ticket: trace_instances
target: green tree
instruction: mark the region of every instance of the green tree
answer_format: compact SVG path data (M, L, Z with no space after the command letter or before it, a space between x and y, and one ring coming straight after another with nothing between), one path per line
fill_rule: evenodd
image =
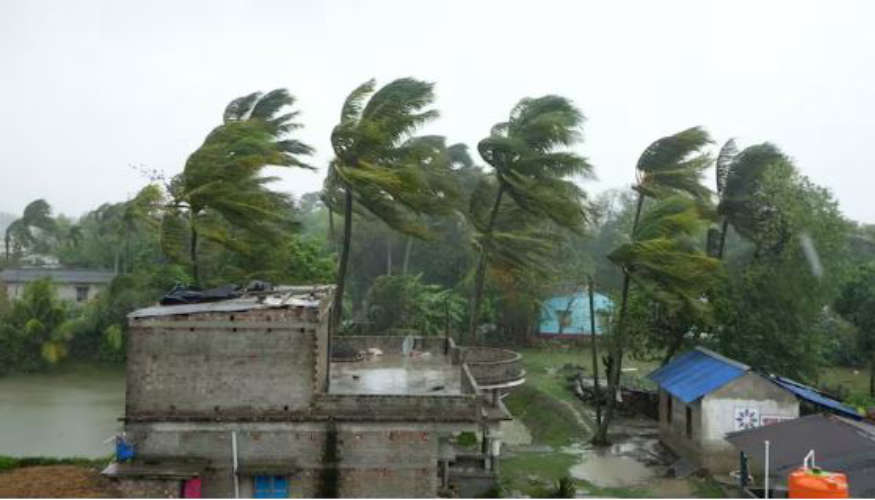
M835 302L835 310L857 328L857 347L862 351L869 361L870 370L870 379L869 396L875 398L875 261L859 267L854 277L844 284L838 297Z
M54 364L67 356L68 343L73 337L75 329L75 320L70 319L69 305L58 299L55 288L49 279L43 279L27 284L21 298L12 302L10 309L0 323L0 366L5 370L37 371Z
M607 375L608 403L593 442L597 444L608 444L607 434L616 404L615 394L619 387L625 343L626 325L630 286L633 280L650 296L657 300L676 307L694 307L695 279L705 277L703 271L715 267L705 256L696 254L685 240L700 223L699 216L707 211L710 191L701 184L703 172L711 163L711 158L701 150L711 142L708 134L702 128L694 127L656 141L645 149L636 166L637 182L634 188L638 195L629 243L619 247L609 257L623 272L620 305L610 344L609 367ZM642 220L642 214L645 198L661 200Z
M300 158L312 154L313 148L287 135L301 126L295 121L299 111L290 110L296 100L284 89L277 89L264 94L257 92L234 100L226 107L223 117L224 123L209 133L202 146L187 159L183 172L171 181L168 189L172 200L167 206L162 222L162 247L168 256L180 262L189 261L196 285L201 283L199 264L199 240L203 238L231 251L246 253L248 247L243 239L232 233L231 229L261 238L276 239L291 226L291 201L288 196L268 189L267 185L277 178L260 175L266 166L298 167L312 169Z
M523 98L512 110L508 121L496 124L488 137L480 141L478 148L480 155L493 169L494 181L482 181L472 196L471 220L478 233L474 243L480 254L474 280L470 311L468 337L474 340L480 316L480 309L487 269L502 255L507 263L524 265L521 253L514 256L514 250L521 250L524 254L526 244L534 246L543 243L539 235L503 232L496 232L496 224L505 194L525 217L576 231L582 230L586 217L583 202L586 194L568 177L591 174L592 168L586 159L566 149L582 140L580 132L584 118L581 112L568 100L559 96L548 95L540 98ZM483 206L484 202L491 203L491 207Z
M427 231L419 215L425 213L444 213L453 205L447 203L447 184L433 182L442 176L428 172L446 162L436 160L446 157L439 151L446 149L441 137L410 137L417 128L438 116L438 111L428 108L434 100L433 84L409 78L403 78L391 82L375 92L375 80L369 80L354 90L345 101L341 111L340 121L333 130L331 140L335 155L329 175L328 200L342 193L344 227L337 276L334 308L332 312L332 329L340 325L351 245L354 203L395 230L419 237L427 237ZM423 169L426 159L433 159L437 162Z
M756 194L762 189L763 174L770 168L790 161L775 145L767 143L751 146L738 153L734 140L729 140L722 148L716 162L717 193L719 197L718 212L723 218L719 244L716 254L718 258L723 258L728 229L730 225L743 237L756 243L761 232L760 227L772 212L772 207Z
M22 217L14 221L6 228L4 240L5 248L5 259L8 266L10 262L13 246L17 253L26 248L33 246L39 241L33 229L41 230L49 234L53 234L56 228L55 221L51 215L51 206L43 199L37 199L25 207Z

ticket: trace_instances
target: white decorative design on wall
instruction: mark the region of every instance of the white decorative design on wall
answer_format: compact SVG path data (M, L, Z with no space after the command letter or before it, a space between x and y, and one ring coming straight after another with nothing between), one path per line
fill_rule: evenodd
M759 410L757 408L745 407L735 407L734 412L734 416L735 430L742 430L751 429L760 426Z

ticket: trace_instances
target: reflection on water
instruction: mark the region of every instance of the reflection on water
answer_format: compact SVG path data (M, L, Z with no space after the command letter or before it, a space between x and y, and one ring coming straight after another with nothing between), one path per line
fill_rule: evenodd
M0 455L23 456L44 456L67 457L72 456L99 457L112 454L112 445L103 442L121 430L121 422L117 420L124 414L124 373L122 368L109 369L86 366L50 374L12 375L0 378Z

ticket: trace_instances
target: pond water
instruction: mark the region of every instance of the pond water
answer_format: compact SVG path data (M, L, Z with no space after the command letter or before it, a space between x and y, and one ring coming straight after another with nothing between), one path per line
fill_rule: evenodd
M108 368L89 366L61 367L57 372L44 374L13 375L0 377L0 455L20 456L85 457L101 457L113 453L113 444L103 442L121 430L121 422L117 419L124 414L125 382L123 368Z

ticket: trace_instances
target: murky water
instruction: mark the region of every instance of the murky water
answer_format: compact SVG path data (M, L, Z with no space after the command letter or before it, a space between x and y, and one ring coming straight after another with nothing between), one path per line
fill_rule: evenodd
M72 456L99 457L112 453L112 445L103 442L121 429L121 423L117 420L124 414L124 373L122 369L109 369L90 367L63 369L61 373L45 374L0 376L0 455L68 457Z

